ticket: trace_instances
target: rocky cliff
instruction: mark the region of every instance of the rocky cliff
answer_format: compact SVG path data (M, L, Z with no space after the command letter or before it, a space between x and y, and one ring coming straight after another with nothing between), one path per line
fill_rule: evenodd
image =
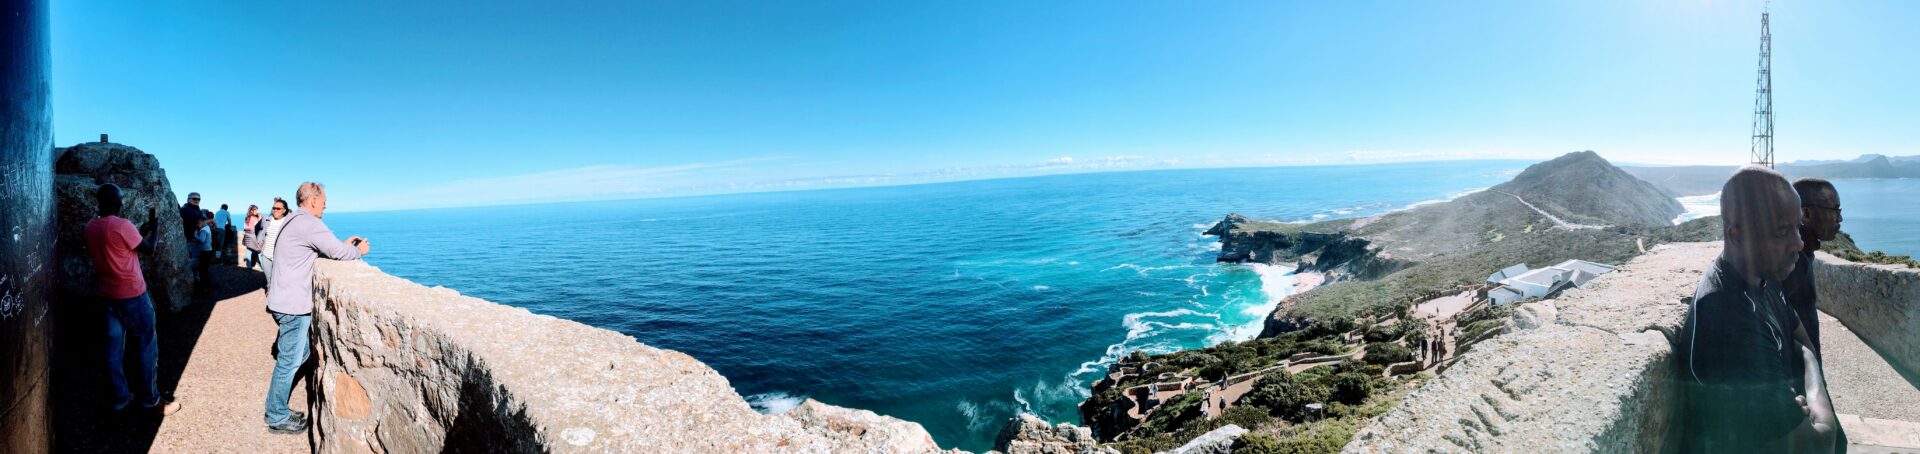
M1293 266L1300 272L1318 272L1326 274L1329 281L1376 278L1408 266L1410 262L1395 259L1389 254L1383 254L1367 240L1337 230L1322 232L1301 230L1290 225L1252 221L1237 213L1232 213L1203 233L1218 238L1223 245L1216 260L1224 262L1249 262Z
M831 406L811 400L784 414L760 415L715 371L686 354L647 346L626 335L465 296L446 288L429 288L385 274L364 262L322 261L316 265L314 337L318 363L313 384L314 445L319 452L876 452L934 452L940 449L920 425L866 411Z
M1088 428L1064 423L1053 425L1031 414L1022 413L1009 421L996 438L994 452L1009 454L1118 454L1116 450L1100 445Z
M165 173L154 156L133 147L112 143L85 143L56 150L54 190L58 231L56 245L56 287L62 293L83 296L93 296L97 282L83 232L85 224L97 216L95 192L99 184L114 183L123 189L123 217L138 226L148 221L149 208L158 220L157 241L154 253L141 256L142 270L156 307L177 310L191 302L193 275L188 266L188 251L178 211L179 207Z

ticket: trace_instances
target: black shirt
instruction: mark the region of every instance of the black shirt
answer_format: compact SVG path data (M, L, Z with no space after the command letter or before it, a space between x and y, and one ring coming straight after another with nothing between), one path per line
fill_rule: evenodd
M1785 299L1800 321L1808 336L1813 350L1817 357L1821 354L1818 319L1816 312L1818 296L1811 269L1814 259L1811 250L1818 248L1814 247L1799 254L1794 271L1781 283Z
M1744 277L1722 257L1704 274L1675 345L1675 359L1682 391L1680 421L1685 452L1756 452L1782 439L1807 418L1794 399L1805 394L1804 362L1793 334L1800 321L1787 304L1777 284L1768 282L1755 289L1747 285Z

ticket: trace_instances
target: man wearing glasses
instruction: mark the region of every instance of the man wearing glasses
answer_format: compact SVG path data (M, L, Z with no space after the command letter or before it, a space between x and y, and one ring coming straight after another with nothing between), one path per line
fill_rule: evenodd
M1842 215L1837 191L1829 181L1815 178L1802 178L1794 181L1793 186L1801 199L1802 222L1799 229L1804 246L1797 258L1795 270L1782 284L1786 299L1802 321L1811 339L1814 353L1821 354L1818 322L1816 310L1817 294L1811 270L1814 260L1814 252L1819 250L1823 241L1833 241L1841 229Z

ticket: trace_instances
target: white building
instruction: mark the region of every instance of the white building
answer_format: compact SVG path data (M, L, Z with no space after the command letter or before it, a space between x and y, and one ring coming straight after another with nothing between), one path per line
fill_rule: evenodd
M1582 285L1601 274L1613 271L1614 266L1574 259L1553 266L1517 272L1525 269L1525 264L1514 265L1489 276L1489 282L1501 285L1487 293L1494 305L1502 305L1526 299L1546 297L1568 287L1576 287Z

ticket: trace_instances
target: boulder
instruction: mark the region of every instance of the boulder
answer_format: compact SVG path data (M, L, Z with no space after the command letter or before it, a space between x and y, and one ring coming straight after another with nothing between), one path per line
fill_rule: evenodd
M57 268L55 281L57 292L88 298L96 294L97 281L84 236L84 226L97 216L96 189L99 184L114 183L123 189L123 217L138 226L149 220L149 208L158 220L157 239L154 253L141 256L142 270L156 307L175 311L190 303L194 277L189 266L188 246L180 227L179 206L165 173L154 156L133 147L112 143L86 143L56 150L54 191L57 232L55 252Z
M1208 432L1171 451L1167 452L1171 454L1230 454L1235 443L1243 435L1249 431L1237 425L1229 424Z
M1052 425L1032 414L1022 413L1009 421L999 434L995 442L995 450L1008 454L1073 454L1118 453L1113 448L1100 446L1089 428L1064 423Z

